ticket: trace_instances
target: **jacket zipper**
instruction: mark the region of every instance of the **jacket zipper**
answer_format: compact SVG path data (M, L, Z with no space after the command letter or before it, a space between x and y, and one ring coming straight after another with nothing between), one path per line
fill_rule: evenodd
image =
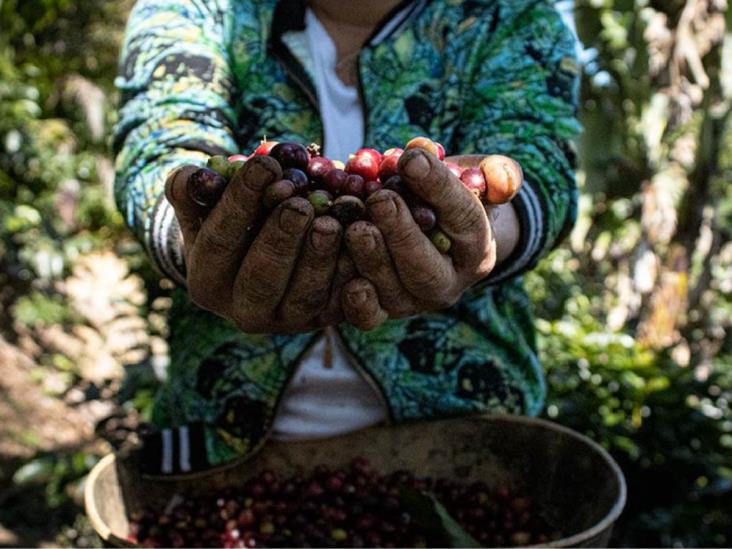
M293 68L291 64L302 66L278 36L275 43L269 42L268 49L272 55L279 60L285 72L301 90L306 96L308 100L321 119L321 148L325 151L325 137L322 119L322 114L317 97L313 91L314 87L311 82L305 82ZM388 24L412 2L418 3L420 0L402 0L398 5L394 7L374 29L365 42L357 58L357 89L363 112L363 120L364 124L363 137L364 146L367 146L366 139L368 135L369 122L369 110L366 102L361 72L361 54ZM415 15L416 8L406 15L404 20ZM287 56L278 51L278 46L286 50ZM400 23L394 30L402 25Z
M369 132L369 111L365 96L361 68L361 59L363 51L369 48L371 43L392 20L405 9L409 4L419 0L402 0L399 4L392 9L377 25L373 30L362 47L357 57L357 86L359 98L363 113L364 122L363 137L363 146L368 146L367 139ZM411 10L404 18L402 22L395 27L387 36L383 37L381 41L386 40L396 30L401 27L404 21L410 17L414 17L416 8Z
M314 110L318 115L320 122L320 136L321 140L320 144L321 150L325 150L325 136L324 127L322 119L322 115L317 97L313 91L314 87L311 82L304 81L297 72L292 68L291 64L300 64L288 50L286 56L281 54L274 45L270 44L269 49L270 53L279 61L285 73L305 95L308 101ZM283 48L288 47L280 42Z
M290 63L297 63L297 61L291 61L283 56L272 46L270 50L274 57L276 57L280 62L286 74L290 77L306 96L311 105L318 114L321 115L319 104L317 98L311 88L311 84L308 82L304 82L296 72L291 68Z

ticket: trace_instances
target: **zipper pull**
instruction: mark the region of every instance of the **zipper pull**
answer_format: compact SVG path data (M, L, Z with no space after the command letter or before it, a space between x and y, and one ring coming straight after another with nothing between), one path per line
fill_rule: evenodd
M325 341L323 360L324 369L325 368L329 369L333 367L333 342L332 333L330 327L327 327L324 333Z

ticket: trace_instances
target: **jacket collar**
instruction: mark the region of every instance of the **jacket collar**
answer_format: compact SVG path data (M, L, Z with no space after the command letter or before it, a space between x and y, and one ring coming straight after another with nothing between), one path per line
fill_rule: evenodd
M306 2L302 0L279 0L274 9L271 28L270 39L271 44L281 43L281 35L290 31L301 31L305 29L305 13L307 6ZM377 25L366 41L366 45L374 45L380 43L404 24L413 15L420 11L427 4L429 0L402 0L387 13Z

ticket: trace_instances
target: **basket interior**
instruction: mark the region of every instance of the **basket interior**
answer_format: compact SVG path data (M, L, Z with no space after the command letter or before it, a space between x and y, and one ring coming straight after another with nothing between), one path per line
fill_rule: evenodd
M127 514L144 506L164 507L175 494L195 496L215 494L225 488L238 486L262 469L271 469L284 476L308 473L317 464L340 466L359 456L367 458L376 469L385 473L406 468L418 475L484 481L491 485L510 485L535 499L548 523L563 533L563 539L583 534L586 541L605 523L610 527L624 501L624 482L618 468L607 455L591 442L569 430L544 421L506 416L455 419L367 429L356 433L325 440L269 444L251 461L195 477L173 479L143 478L136 474L134 464L116 462L97 477L92 492L99 516L116 538L125 539L127 531Z

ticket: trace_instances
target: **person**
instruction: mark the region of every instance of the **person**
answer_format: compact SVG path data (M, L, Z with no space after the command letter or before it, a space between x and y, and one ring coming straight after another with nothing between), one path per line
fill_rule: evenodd
M577 195L571 141L579 129L576 119L577 68L573 36L549 0L376 0L369 2L334 0L138 0L129 19L118 82L122 100L114 144L117 155L116 197L120 210L161 271L179 284L169 316L171 360L167 377L155 402L152 431L144 436L142 464L152 474L181 474L226 465L250 456L271 438L291 440L332 436L373 425L472 414L498 413L539 414L546 394L528 298L520 277L565 236L575 220ZM292 197L263 220L260 199L263 189L282 174L276 161L263 155L250 160L236 173L216 207L206 211L191 201L186 192L187 178L211 155L253 151L262 138L323 145L325 157L344 159L362 145L382 150L402 145L418 134L437 140L453 155L500 153L514 158L522 165L526 179L513 202L488 212L434 156L416 149L404 153L399 171L411 190L434 208L453 245L449 256L441 255L417 227L402 199L387 189L372 195L367 202L369 219L344 228L328 216L315 218L307 200Z

